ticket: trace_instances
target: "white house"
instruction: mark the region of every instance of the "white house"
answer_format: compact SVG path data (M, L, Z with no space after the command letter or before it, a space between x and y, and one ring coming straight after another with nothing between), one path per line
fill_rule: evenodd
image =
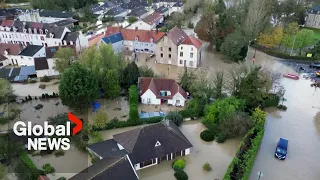
M18 16L20 21L38 22L43 23L52 23L67 19L72 18L73 15L72 12L62 11L41 10L36 10L36 9L34 10L26 10L20 14Z
M100 40L99 45L104 44L108 44L112 45L112 47L115 53L119 53L123 51L124 49L124 42L121 34L120 32L115 34L114 34L104 37Z
M45 57L41 57L43 58L34 58L34 64L37 76L37 77L41 77L48 76L48 77L53 76L58 76L59 74L59 72L55 70L55 58L48 59Z
M184 106L187 98L187 94L184 89L182 89L178 83L174 80L173 79L159 78L140 77L138 82L139 86L139 90L141 99L141 103L146 104L160 105L164 103L167 103L168 105L177 106Z
M14 64L18 64L17 59L17 55L21 52L21 48L20 48L19 44L10 44L0 43L0 68L10 65Z
M26 48L21 51L19 55L16 56L17 62L19 66L34 66L34 59L37 58L46 57L46 54L45 47L36 45L28 45Z
M202 42L198 39L192 36L190 36L182 42L178 47L178 61L177 65L180 66L196 68L201 62L201 58Z
M153 166L176 158L176 157L185 156L190 154L193 146L187 138L183 134L175 124L171 121L166 120L162 122L150 125L142 126L138 128L118 134L113 135L113 139L111 139L93 144L89 145L87 148L88 151L95 156L101 159L111 158L115 156L123 156L128 155L132 163L135 170L139 170Z
M159 13L155 12L133 23L125 29L130 29L147 30L152 30L156 29L156 26L164 21L164 16Z
M184 4L183 3L179 1L180 2L176 2L172 7L170 10L170 14L173 12L183 12L183 8Z
M27 46L28 44L35 45L40 45L48 47L49 46L57 46L74 44L77 46L77 50L80 51L88 46L88 39L80 32L72 32L67 28L45 23L29 22L13 20L6 20L1 23L0 28L0 42L5 43L19 44L23 46Z

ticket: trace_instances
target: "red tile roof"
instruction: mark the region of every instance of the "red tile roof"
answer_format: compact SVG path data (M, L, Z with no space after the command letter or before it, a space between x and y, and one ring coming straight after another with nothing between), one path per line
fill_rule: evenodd
M43 27L43 23L33 22L32 23L32 28L41 29Z
M6 27L12 27L14 23L14 20L4 20L1 24L1 26Z
M111 27L107 27L107 29L105 33L105 36L107 36L119 33L121 31L122 27L120 26L109 26Z
M193 45L198 49L202 46L202 42L198 39L192 36L189 36L188 38L184 40L182 44L186 44Z
M138 37L138 41L143 42L150 42L152 37L153 39L153 41L156 42L162 38L165 34L164 32L156 31L141 30L127 29L123 29L121 32L121 34L124 40L135 41L135 38Z
M142 21L143 21L150 25L157 23L157 21L159 21L163 16L159 13L155 12L151 14L142 19Z
M21 51L20 45L18 44L12 44L0 43L0 54L4 54L4 51L7 51L9 55L18 55Z
M175 95L179 92L184 98L187 98L187 94L183 88L174 80L173 79L159 78L140 77L139 80L139 88L141 92L141 96L142 95L149 89L155 94L157 98L161 98L172 99L174 95ZM171 96L168 96L164 97L160 96L160 90L169 91L171 92Z
M100 34L98 35L97 35L93 37L88 39L89 43L89 47L97 45L100 40L104 37L106 36L104 34Z

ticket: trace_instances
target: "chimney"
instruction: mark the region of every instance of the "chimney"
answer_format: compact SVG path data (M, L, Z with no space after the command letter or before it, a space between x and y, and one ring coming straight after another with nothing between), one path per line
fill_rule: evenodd
M158 28L156 28L156 34L158 34Z
M135 30L138 30L138 27L135 27Z

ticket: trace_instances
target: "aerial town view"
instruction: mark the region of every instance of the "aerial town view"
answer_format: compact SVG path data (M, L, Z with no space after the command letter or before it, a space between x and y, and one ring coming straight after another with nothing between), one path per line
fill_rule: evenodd
M320 88L320 0L0 0L0 180L320 180Z

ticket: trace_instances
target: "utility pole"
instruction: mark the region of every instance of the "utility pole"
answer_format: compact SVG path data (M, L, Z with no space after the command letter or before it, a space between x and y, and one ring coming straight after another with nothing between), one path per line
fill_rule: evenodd
M295 43L296 39L296 35L295 34L294 40L290 54L290 56L292 56L293 50Z

